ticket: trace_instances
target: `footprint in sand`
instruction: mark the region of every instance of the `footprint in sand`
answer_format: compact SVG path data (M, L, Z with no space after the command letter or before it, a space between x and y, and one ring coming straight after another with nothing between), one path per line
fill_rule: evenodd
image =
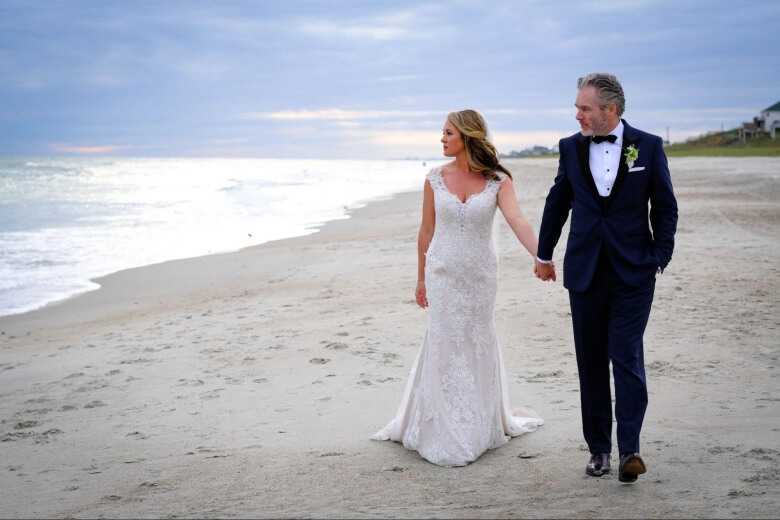
M49 443L53 437L64 433L63 431L57 428L54 428L47 430L42 433L36 437L35 442L36 444Z
M536 458L540 456L540 453L527 453L523 452L525 453L520 453L517 457L521 459L532 459Z
M148 364L158 362L158 360L151 359L147 358L138 358L134 359L122 360L118 363L122 365L131 364Z
M382 355L382 359L381 363L387 365L392 363L396 361L401 357L397 354L389 352L384 352Z
M329 457L333 457L342 456L345 454L342 452L326 452L319 455L320 458Z
M765 468L760 470L751 476L742 479L743 482L750 483L770 482L774 482L780 480L780 475L778 475L776 471L770 468Z
M40 424L38 421L32 420L27 420L18 422L14 425L14 429L18 430L32 428L37 426Z
M217 388L203 393L201 393L199 397L203 400L208 400L220 398L220 392L226 391L225 390L225 388Z
M45 415L51 412L53 410L50 408L42 408L38 409L28 409L23 411L23 413L29 414L40 415Z
M91 465L85 468L81 469L89 474L99 474L103 472L94 464Z
M7 433L1 436L0 437L0 442L11 442L30 437L34 436L36 432L29 430L23 431Z
M340 342L331 342L326 345L325 346L324 348L332 350L343 350L348 348L348 345L344 343Z
M742 454L742 457L746 457L753 458L758 460L767 461L775 461L780 454L777 450L766 448L754 448Z
M180 378L177 385L175 386L188 386L192 387L201 386L205 384L204 380L198 379L192 379Z
M23 401L27 404L37 404L50 402L53 400L45 397L41 397L39 398L33 398Z
M79 392L88 392L105 388L109 386L109 382L102 380L94 380L81 386L74 391Z

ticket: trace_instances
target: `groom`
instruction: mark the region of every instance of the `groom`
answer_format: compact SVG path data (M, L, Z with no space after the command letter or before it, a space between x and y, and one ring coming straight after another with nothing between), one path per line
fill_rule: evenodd
M609 473L612 433L612 413L609 365L611 361L614 380L620 482L633 482L647 469L639 453L639 438L647 403L647 393L643 355L643 336L652 304L656 272L662 272L672 257L678 212L662 140L632 127L621 118L625 105L623 90L615 75L595 73L579 79L576 106L581 132L560 141L559 169L547 197L540 230L535 274L542 280L556 280L553 253L571 209L571 220L564 261L564 285L569 291L572 320L580 384L583 432L592 456L586 466L587 475L598 476Z

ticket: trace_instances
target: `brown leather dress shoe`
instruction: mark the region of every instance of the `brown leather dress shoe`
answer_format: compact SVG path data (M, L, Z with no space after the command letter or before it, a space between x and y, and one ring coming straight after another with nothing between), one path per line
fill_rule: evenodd
M631 454L621 455L619 469L619 481L626 483L631 483L636 481L639 475L646 472L646 467L644 462L638 453Z
M610 473L610 454L606 453L604 454L592 454L590 460L586 466L586 474L591 476L598 477Z

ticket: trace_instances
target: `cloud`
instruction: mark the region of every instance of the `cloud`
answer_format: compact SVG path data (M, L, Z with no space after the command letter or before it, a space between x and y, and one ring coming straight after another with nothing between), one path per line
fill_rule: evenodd
M409 74L400 74L396 75L384 76L378 78L378 81L383 82L396 82L411 81L419 78L419 75Z
M308 35L326 38L339 38L351 40L396 41L404 41L437 38L451 30L443 22L439 15L440 7L434 4L418 6L410 9L387 11L374 16L351 19L344 19L312 18L299 21L297 25L298 31Z
M703 121L719 121L724 119L745 117L746 118L752 117L757 111L755 107L714 107L712 108L684 109L648 109L650 110L639 109L632 111L632 115L638 117L650 117L678 121L692 120Z
M310 110L303 109L266 112L248 112L241 115L242 119L257 120L300 121L308 120L337 121L391 118L412 119L430 117L442 117L446 115L447 110L355 110L336 108L323 108ZM542 117L551 116L572 115L573 108L514 109L510 108L495 108L480 111L488 118L494 116Z
M299 27L302 32L313 35L320 36L335 36L353 39L392 40L397 40L409 37L409 30L403 27L384 25L379 23L375 24L342 24L325 20L303 22Z
M333 121L357 120L366 119L377 119L395 117L404 117L408 118L423 117L427 117L431 115L441 115L442 111L432 111L428 110L422 111L378 110L349 110L337 108L322 108L324 109L306 110L290 110L271 112L252 112L243 114L242 118L260 120L265 119L269 120L290 121L318 120Z
M508 152L512 150L519 150L537 145L550 146L557 144L560 139L574 133L570 128L569 130L547 131L509 131L505 132L501 131L494 132L492 138L494 144L500 152Z
M436 130L366 130L358 132L351 132L343 134L346 139L356 142L361 142L376 148L378 153L387 157L425 156L429 157L441 155L440 131ZM498 131L492 133L491 139L500 152L508 152L512 150L518 150L536 145L551 146L558 143L559 139L574 133L570 130L558 131Z
M128 148L127 146L117 145L93 145L85 146L71 145L59 143L54 143L50 145L52 149L58 152L63 153L85 155L91 155L108 154L116 152L120 150Z

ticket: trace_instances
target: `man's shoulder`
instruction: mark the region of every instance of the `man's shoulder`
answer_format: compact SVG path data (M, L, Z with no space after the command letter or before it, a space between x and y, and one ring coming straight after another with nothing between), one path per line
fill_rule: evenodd
M663 142L661 137L651 133L642 130L624 123L627 128L626 128L635 140L644 141L650 141ZM625 136L625 129L624 134Z
M579 132L571 135L560 139L559 143L559 147L576 145L577 141L582 138L582 134Z

